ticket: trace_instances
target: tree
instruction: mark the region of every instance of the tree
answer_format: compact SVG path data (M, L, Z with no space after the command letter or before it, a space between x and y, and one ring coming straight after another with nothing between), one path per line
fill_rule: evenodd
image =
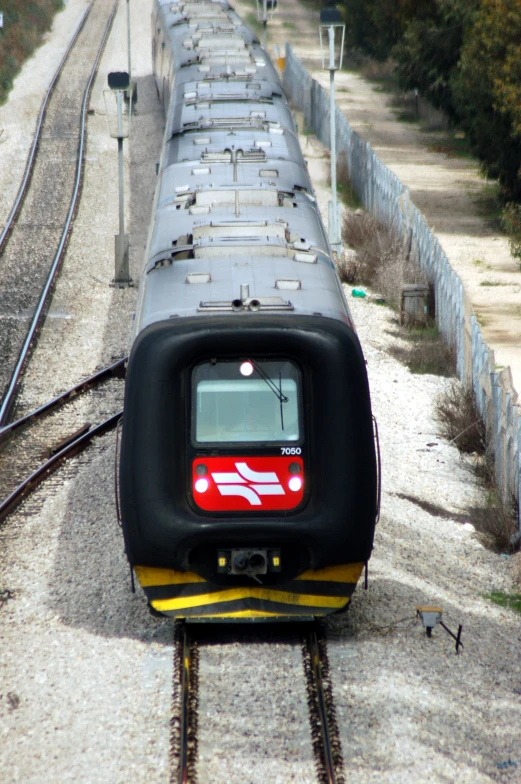
M452 76L450 85L461 123L468 136L475 151L483 163L483 169L488 175L499 178L505 200L521 201L521 4L516 0L482 0L473 25L466 31L459 63Z
M474 17L478 0L436 0L424 7L406 24L402 37L392 50L392 55L397 64L395 73L401 86L405 89L416 89L436 107L444 111L453 121L457 119L458 113L454 102L450 81L460 57L465 32L471 24Z
M344 0L344 14L346 25L346 35L347 45L381 61L385 60L389 57L394 46L401 38L405 26L423 6L428 7L430 0Z

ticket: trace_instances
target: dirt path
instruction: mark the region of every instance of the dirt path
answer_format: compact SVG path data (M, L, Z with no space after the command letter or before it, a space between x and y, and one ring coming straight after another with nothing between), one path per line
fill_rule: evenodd
M511 366L515 390L521 390L521 274L518 263L511 257L506 239L492 229L483 214L483 204L486 193L486 182L479 176L477 165L468 159L449 156L431 149L440 143L440 134L423 132L418 124L399 122L390 105L390 97L357 74L342 72L336 76L337 102L351 125L373 148L380 158L410 190L412 200L424 214L429 225L435 232L454 270L459 274L470 297L487 343L494 350L497 368ZM286 40L320 83L327 88L329 81L329 74L320 70L320 53L318 33L318 9L313 9L295 0L284 0L269 27L268 49L273 56L277 46L282 54ZM252 4L241 1L236 4L238 12L245 17L249 14L251 23Z

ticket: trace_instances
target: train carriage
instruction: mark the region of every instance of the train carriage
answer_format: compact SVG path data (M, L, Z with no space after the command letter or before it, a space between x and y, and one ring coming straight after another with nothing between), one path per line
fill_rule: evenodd
M158 2L152 20L154 65L158 90L165 106L165 135L127 374L120 474L121 513L127 555L151 606L163 614L200 620L269 620L320 616L345 608L371 552L377 511L377 474L370 400L364 358L334 264L291 114L276 72L254 36L225 2Z

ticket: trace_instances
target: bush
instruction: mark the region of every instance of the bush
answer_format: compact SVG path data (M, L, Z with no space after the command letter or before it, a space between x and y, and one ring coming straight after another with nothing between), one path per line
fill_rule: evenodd
M23 64L40 44L43 34L50 29L55 13L62 8L62 0L3 0L1 9L4 15L4 26L0 30L0 105L6 101L9 92L12 88L13 81Z
M404 364L412 373L436 375L444 377L452 377L455 372L456 363L454 350L448 345L438 331L435 322L422 326L418 326L403 331L402 335L410 344L405 346L397 345L393 346L389 349L389 353Z
M440 435L456 445L459 451L465 454L473 454L484 455L486 450L486 434L484 425L475 403L472 390L464 388L461 383L455 381L446 392L439 395L435 403L434 416L440 427Z
M517 201L521 199L521 5L510 0L481 0L474 22L465 35L458 67L451 79L451 87L458 112L458 116L475 152L481 160L484 172L489 176L499 179L505 200Z
M495 489L487 494L485 505L472 509L472 520L482 544L495 552L511 553L517 549L517 545L513 543L513 538L517 530L516 520L517 518L515 504L504 504Z
M376 288L389 303L396 307L400 306L401 290L403 283L423 283L425 279L418 269L416 260L404 246L396 232L378 221L375 217L360 209L354 212L350 211L345 214L342 229L343 243L356 250L356 261L349 260L348 265L349 269L357 274L345 282L358 282Z
M510 202L505 207L502 213L501 220L501 225L509 237L510 251L515 258L521 260L521 205Z

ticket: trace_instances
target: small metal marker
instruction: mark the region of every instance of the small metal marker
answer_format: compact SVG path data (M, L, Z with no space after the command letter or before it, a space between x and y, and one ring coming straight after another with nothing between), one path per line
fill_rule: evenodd
M426 628L426 633L429 638L432 634L432 630L436 624L441 623L442 615L443 611L441 607L435 606L417 606L417 614L421 619L423 627Z
M442 618L443 611L441 606L417 606L417 617L420 617L424 628L426 629L427 637L431 637L434 626L438 624L456 641L456 653L459 654L459 649L464 647L461 641L462 625L459 624L457 636L443 623Z

